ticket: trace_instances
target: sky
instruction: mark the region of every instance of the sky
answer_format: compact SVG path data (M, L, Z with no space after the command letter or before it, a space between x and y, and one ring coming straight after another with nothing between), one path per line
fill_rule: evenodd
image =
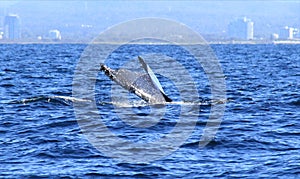
M14 1L0 0L0 22L3 22L3 18L5 14L12 13L18 14L22 23L22 33L24 38L35 38L36 36L45 34L51 29L57 29L61 31L65 38L75 38L90 39L94 37L102 31L113 25L126 21L138 18L151 17L168 18L186 24L196 31L202 34L221 36L226 34L228 24L235 19L243 17L249 17L254 23L256 37L268 37L271 33L275 33L285 26L300 28L300 1L276 1L272 0L258 1L252 1L248 0L244 1L239 0L223 1L209 0L189 1L99 1L95 0L75 1L74 0L64 1L55 0L51 1L44 1L24 0Z

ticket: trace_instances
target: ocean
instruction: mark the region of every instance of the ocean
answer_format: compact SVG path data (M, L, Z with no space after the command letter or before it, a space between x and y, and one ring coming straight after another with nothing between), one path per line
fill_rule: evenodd
M176 102L157 107L146 104L134 95L124 92L100 71L96 71L94 82L92 86L94 110L84 115L78 113L78 108L92 102L74 96L75 83L74 83L82 55L88 45L80 44L0 44L0 178L124 178L284 178L300 178L300 49L300 45L260 44L255 45L239 44L211 45L223 71L226 87L226 99L222 104L212 101L211 86L204 70L193 59L190 55L175 46L145 45L128 46L118 50L108 57L105 63L113 69L120 68L125 61L129 61L140 54L168 52L166 55L176 59L190 76L197 91L193 98L183 102L182 92L190 94L191 87L179 82L185 81L180 71L169 70L169 77L157 74L167 95ZM211 113L212 106L222 105L226 107L215 135L207 145L199 148L199 141ZM170 69L171 63L156 63L150 64L154 72L160 68L162 72ZM185 120L182 130L177 132L172 138L165 138L178 128L181 118ZM115 138L121 139L124 143L114 143ZM80 88L85 89L87 84L81 84ZM186 137L184 141L179 141L182 135ZM124 96L130 100L124 104ZM145 62L152 56L145 56ZM82 120L81 116L89 116ZM81 123L85 120L93 122ZM90 127L87 132L86 124ZM121 93L123 98L118 98ZM98 68L99 64L93 64Z

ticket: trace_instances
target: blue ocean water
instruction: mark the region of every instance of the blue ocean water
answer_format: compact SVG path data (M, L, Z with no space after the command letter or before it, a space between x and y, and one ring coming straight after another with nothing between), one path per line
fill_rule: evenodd
M221 64L226 80L227 101L222 123L214 140L203 148L199 148L198 143L203 128L210 113L210 91L205 78L195 78L197 84L201 85L199 101L204 102L200 110L200 115L194 131L188 140L176 151L158 160L148 163L126 163L111 158L95 148L87 139L77 122L72 102L68 97L72 97L72 84L77 64L86 45L70 44L45 45L39 44L12 45L0 45L0 153L0 177L7 178L63 177L70 178L117 177L132 178L136 177L153 178L170 178L217 177L256 178L260 177L271 178L300 178L300 141L299 137L300 129L300 45L211 45ZM126 126L113 118L110 112L102 109L112 107L106 102L112 83L100 71L96 84L96 95L97 107L106 117L106 124L122 138L138 142L148 141L148 137L154 140L171 131L176 126L178 106L170 107L171 117L146 130L139 130ZM134 109L140 115L148 115L148 106ZM166 93L177 100L178 90L167 89ZM198 67L186 60L189 67L197 72ZM141 46L136 49L162 48L153 46ZM161 77L163 85L171 85L170 81ZM171 46L166 50L176 53L176 49ZM178 58L184 58L186 54L177 53ZM117 64L111 63L112 67L117 67ZM138 55L138 51L132 52L134 55Z

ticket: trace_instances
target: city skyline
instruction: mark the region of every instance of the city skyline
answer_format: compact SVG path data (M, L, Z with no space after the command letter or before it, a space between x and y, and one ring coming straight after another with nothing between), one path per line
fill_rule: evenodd
M287 2L275 1L260 2L256 1L252 2L248 1L190 1L186 2L178 1L173 2L165 1L152 2L146 1L115 1L111 2L101 1L37 1L1 1L0 8L0 31L4 29L4 17L9 13L18 14L21 20L22 39L33 40L46 35L50 30L57 29L60 31L63 40L88 41L93 39L101 32L111 26L122 22L138 18L149 17L158 17L176 20L189 26L202 35L210 39L220 39L229 38L228 25L233 21L240 18L246 17L250 19L254 22L254 38L258 39L262 38L265 39L270 38L271 34L280 34L282 29L286 26L291 27L296 29L300 27L300 15L298 12L300 8L300 2L288 1Z

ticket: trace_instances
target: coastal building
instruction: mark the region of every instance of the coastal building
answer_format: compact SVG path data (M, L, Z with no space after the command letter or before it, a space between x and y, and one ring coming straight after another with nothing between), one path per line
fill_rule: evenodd
M295 29L291 27L286 26L280 30L279 37L281 40L292 40L294 37L294 33Z
M239 40L252 40L254 37L254 23L249 19L245 17L244 17L231 22L228 26L228 34L229 38Z
M54 30L50 30L48 34L49 38L52 40L57 41L61 40L61 34L59 30L55 29Z
M0 27L0 40L4 39L3 38L4 32L3 33L3 28Z
M271 35L270 39L273 40L278 40L279 38L279 34L274 33L272 34Z
M5 16L4 21L4 39L14 40L22 38L21 37L20 24L20 20L18 15L14 14L10 14L10 15Z

